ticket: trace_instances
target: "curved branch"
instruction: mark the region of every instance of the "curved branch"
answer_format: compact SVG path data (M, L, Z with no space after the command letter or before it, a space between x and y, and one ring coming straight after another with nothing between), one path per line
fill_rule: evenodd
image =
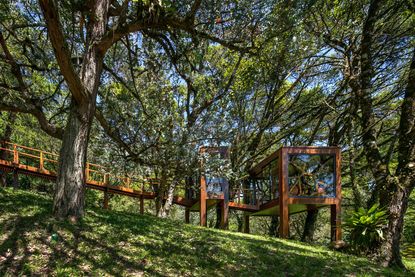
M85 94L79 77L72 65L71 58L67 44L64 36L62 31L61 24L58 11L57 6L54 0L39 0L40 5L45 19L51 43L58 63L62 74L76 102L80 103L88 97Z

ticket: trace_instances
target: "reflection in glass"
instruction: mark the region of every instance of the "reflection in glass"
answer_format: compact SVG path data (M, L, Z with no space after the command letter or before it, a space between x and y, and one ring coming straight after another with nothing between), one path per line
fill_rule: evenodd
M335 189L335 155L317 154L293 154L289 155L288 176L289 196L300 197L335 197L336 194Z
M250 181L255 189L255 198L260 204L265 203L273 199L277 199L279 195L279 191L278 186L279 186L278 169L278 159L274 159L267 164L257 175L251 177Z

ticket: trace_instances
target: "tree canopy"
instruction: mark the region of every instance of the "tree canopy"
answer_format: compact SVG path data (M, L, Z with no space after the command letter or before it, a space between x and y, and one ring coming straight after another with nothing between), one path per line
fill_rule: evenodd
M377 203L387 210L388 220L384 239L378 244L376 252L383 264L403 266L400 251L405 214L415 185L415 68L414 19L415 3L411 1L364 0L350 1L212 1L111 0L67 1L46 0L32 1L13 0L0 2L0 123L2 140L16 140L40 144L49 149L60 149L59 171L54 196L54 212L57 217L76 220L83 216L85 167L87 157L110 163L115 170L150 174L175 181L161 183L160 190L164 193L173 191L180 180L193 174L198 165L198 150L202 145L229 146L231 150L229 177L237 179L246 175L252 166L281 145L317 145L340 146L343 152L343 187L347 192L347 202L357 211L359 207L369 208ZM159 198L157 208L158 216L167 216L172 203ZM311 214L307 217L306 229L312 229L316 217ZM310 236L310 230L304 230L304 237Z

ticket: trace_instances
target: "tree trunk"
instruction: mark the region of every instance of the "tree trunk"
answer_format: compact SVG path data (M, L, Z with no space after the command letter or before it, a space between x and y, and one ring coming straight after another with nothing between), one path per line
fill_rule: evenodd
M316 222L318 217L318 211L317 209L307 210L307 214L304 226L303 235L302 233L301 241L306 242L312 242L314 239L314 235L316 226Z
M53 47L55 56L61 72L72 96L71 106L68 121L66 126L59 159L59 167L55 191L53 208L55 216L59 218L68 218L75 221L84 214L84 197L85 167L89 134L95 110L97 93L103 66L105 51L99 48L99 42L103 39L107 26L110 1L104 0L88 1L88 17L86 29L86 37L85 50L81 68L79 72L74 68L68 46L65 39L59 14L57 1L49 0L40 0L39 2L47 27L49 39Z
M176 182L174 181L172 181L168 186L167 194L166 197L163 202L164 202L159 211L158 216L162 218L167 218L170 212L170 210L173 204L174 196L174 192L176 185L175 187Z
M10 112L8 114L7 124L3 134L2 133L1 141L5 142L10 140L13 130L12 124L13 125L16 119L16 113ZM6 187L5 186L7 185L6 174L7 173L1 172L0 173L0 186ZM9 154L5 151L0 151L0 159L6 160ZM2 143L1 147L5 148L8 146L4 143Z
M278 216L271 216L271 224L270 224L268 232L270 236L275 237L279 237L278 227L279 223L279 219Z
M84 198L85 168L90 128L92 123L95 105L84 105L80 108L75 104L73 99L65 132L60 153L58 174L54 198L53 212L57 218L69 218L75 221L84 215Z
M397 266L403 268L405 267L402 261L400 250L400 243L404 222L404 216L406 212L408 205L409 198L411 191L405 188L401 187L401 185L397 185L396 190L393 195L388 209L389 216L389 220L385 238L383 241L379 253L378 251L379 259L383 266Z
M404 216L406 212L410 195L415 186L415 49L414 47L411 61L405 95L402 105L399 129L398 166L395 178L391 178L394 182L386 189L391 194L389 204L388 202L389 219L386 236L378 252L380 256L381 263L385 266L391 266L395 265L404 268L400 253L400 240L404 222Z

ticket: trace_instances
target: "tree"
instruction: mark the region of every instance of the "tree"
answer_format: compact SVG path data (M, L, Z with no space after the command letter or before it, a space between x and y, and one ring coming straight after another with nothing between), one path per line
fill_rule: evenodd
M326 63L340 70L343 78L339 79L339 88L347 98L339 104L348 115L339 134L343 140L353 126L359 126L360 134L358 138L361 155L365 158L375 186L368 190L370 196L368 207L378 200L383 207L388 209L389 221L385 239L379 244L377 254L385 266L396 265L403 267L399 250L400 236L409 196L413 188L413 181L407 180L408 176L413 176L414 138L411 134L414 124L413 93L413 62L412 53L407 50L414 48L408 44L413 22L408 20L411 16L407 6L399 2L377 1L360 1L355 3L323 4L317 5L315 23L318 27L314 31L331 51L325 57ZM390 118L398 118L394 125L389 123ZM353 174L352 167L349 174Z
M202 1L162 4L158 1L125 1L121 2L105 0L90 1L85 3L62 2L42 0L38 2L42 11L42 16L47 28L48 37L58 66L70 96L68 115L60 153L59 170L54 201L54 212L57 217L68 217L75 220L83 215L83 185L85 180L84 171L90 129L95 113L97 94L105 57L109 49L129 34L136 34L137 40L144 34L160 33L155 38L176 34L196 40L209 40L223 45L230 49L245 51L253 46L249 44L256 33L252 31L253 25L260 29L264 15L261 11L252 7L263 5L259 3L252 4L248 1L235 6L233 2L217 4L206 3L202 6ZM4 39L1 39L2 46L14 77L18 80L19 88L25 102L17 105L5 105L3 109L34 114L50 133L60 137L62 133L50 125L43 113L42 102L32 106L32 98L22 77L20 66L9 53ZM29 4L22 3L12 10L25 19L26 9L36 15L29 18L23 28L43 32L43 23L36 11L36 7ZM215 23L214 19L225 10L232 11L227 23ZM34 50L42 49L39 44Z

